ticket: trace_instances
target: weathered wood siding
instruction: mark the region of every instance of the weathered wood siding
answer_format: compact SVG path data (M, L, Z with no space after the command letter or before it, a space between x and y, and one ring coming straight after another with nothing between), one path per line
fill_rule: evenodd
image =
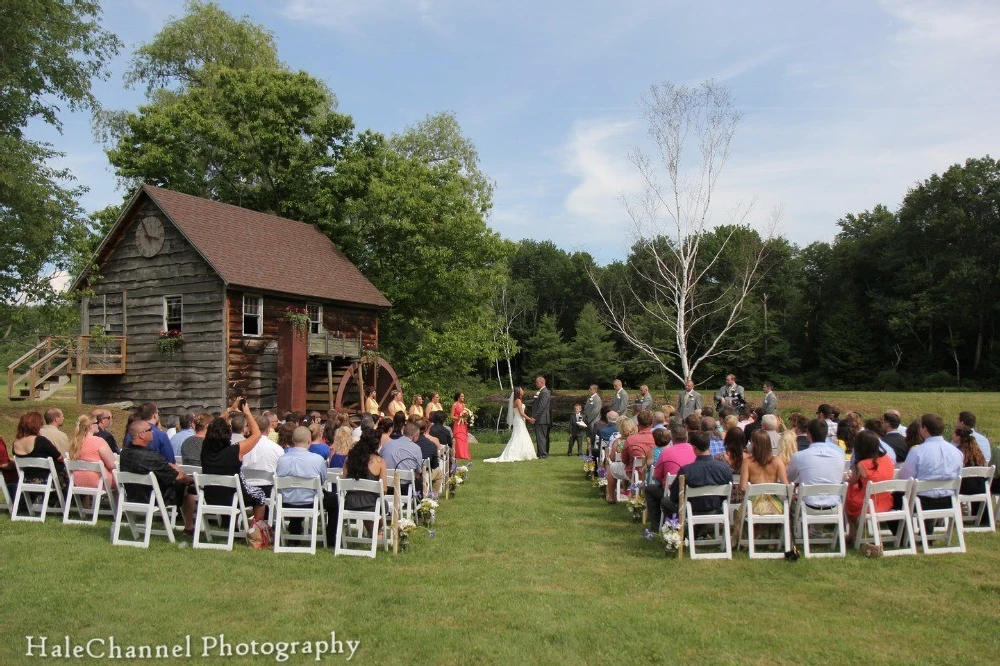
M245 395L253 410L274 409L277 404L277 380L278 330L283 318L285 309L289 307L306 308L307 301L285 295L230 289L228 293L228 367L227 398L230 402L240 395ZM377 344L378 314L376 310L310 299L308 303L320 303L323 307L323 326L331 332L354 336L361 332L363 344ZM243 297L245 293L263 297L263 334L259 337L243 335ZM310 382L314 379L312 372L314 364L310 364ZM325 365L322 365L322 377L325 382Z
M100 278L91 284L94 294L87 305L90 325L107 323L109 335L127 335L127 373L119 376L86 376L84 380L84 400L90 404L129 400L138 403L148 401L156 402L162 414L196 411L216 411L224 409L225 385L224 287L221 279L150 200L145 198L136 203L131 219L127 221L98 270ZM155 343L163 326L163 297L167 295L181 295L183 299L183 347L171 358L156 350ZM136 247L135 232L138 222L150 215L158 217L164 226L163 248L152 258L141 257Z

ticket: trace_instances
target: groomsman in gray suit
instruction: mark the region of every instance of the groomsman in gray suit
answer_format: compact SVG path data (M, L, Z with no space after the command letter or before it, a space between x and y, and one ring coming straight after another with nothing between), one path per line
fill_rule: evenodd
M548 457L549 433L551 422L551 395L546 386L546 379L540 376L535 379L538 390L532 405L531 423L533 424L536 437L536 447L538 458L544 458Z
M687 380L684 384L684 390L679 394L678 405L678 412L682 421L688 416L702 409L702 398L701 394L694 390L694 384L692 380Z
M773 391L773 386L771 382L765 382L763 385L764 395L762 407L765 415L778 413L778 401L777 397Z
M620 415L625 415L628 407L628 395L624 388L620 379L615 379L613 385L615 389L615 394L611 405L610 410L616 412Z
M588 427L592 427L594 423L599 420L602 401L598 393L598 388L596 384L592 384L589 388L589 394L583 410L585 423L586 422Z
M643 411L652 411L653 401L647 385L642 385L640 388L640 392L634 404L634 414L637 414Z

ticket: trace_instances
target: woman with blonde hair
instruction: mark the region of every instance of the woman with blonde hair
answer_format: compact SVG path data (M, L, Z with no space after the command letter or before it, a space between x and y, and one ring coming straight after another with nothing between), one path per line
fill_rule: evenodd
M424 416L423 399L422 395L416 394L413 399L413 402L408 412L408 416L411 418L422 419Z
M337 469L341 469L346 461L348 454L354 444L353 435L353 429L349 426L342 426L337 429L330 447L330 455L328 464L329 468Z
M790 429L785 429L781 434L778 449L778 453L781 458L787 467L793 455L798 452L798 447L797 436L794 430Z
M80 415L77 420L75 431L70 443L69 454L70 459L89 462L98 462L103 464L107 473L108 480L112 488L115 487L113 472L115 468L115 457L107 442L96 435L98 424L90 415ZM83 487L96 488L102 476L97 472L82 470L73 471L75 485Z
M320 456L325 460L328 459L330 452L330 447L324 440L324 429L322 425L314 422L308 426L311 438L311 442L308 448L309 452L314 453Z
M723 427L724 433L728 433L728 431L734 427L738 427L739 420L737 416L730 414L725 417L723 423Z
M617 502L616 491L616 478L612 473L612 465L616 464L620 470L624 470L624 464L621 460L621 453L626 439L638 431L638 427L631 417L622 416L616 421L617 431L611 438L609 442L607 465L607 482L606 498L609 503ZM628 473L623 471L623 475Z

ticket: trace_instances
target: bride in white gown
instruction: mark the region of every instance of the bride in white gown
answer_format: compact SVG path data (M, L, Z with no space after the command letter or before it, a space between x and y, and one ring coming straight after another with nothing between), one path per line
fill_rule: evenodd
M508 462L532 460L538 459L535 448L525 424L526 417L524 412L523 397L523 390L518 386L511 395L508 408L508 421L512 426L512 434L504 450L498 458L491 458L484 461L488 463L497 462Z

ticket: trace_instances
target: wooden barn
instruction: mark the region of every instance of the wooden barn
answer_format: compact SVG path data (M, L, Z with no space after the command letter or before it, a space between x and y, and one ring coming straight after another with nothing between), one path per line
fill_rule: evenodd
M224 409L236 396L245 395L254 409L358 409L362 387L377 384L380 402L388 403L388 392L398 383L392 368L378 356L379 317L391 304L316 226L146 185L138 189L96 253L93 270L78 277L72 288L82 292L82 334L77 341L43 340L32 366L46 355L53 356L28 378L28 397L37 397L40 378L51 383L68 374L79 375L84 403L153 400L163 413ZM308 327L295 327L287 310L308 314ZM23 362L11 380L29 366ZM65 367L51 371L65 356Z

